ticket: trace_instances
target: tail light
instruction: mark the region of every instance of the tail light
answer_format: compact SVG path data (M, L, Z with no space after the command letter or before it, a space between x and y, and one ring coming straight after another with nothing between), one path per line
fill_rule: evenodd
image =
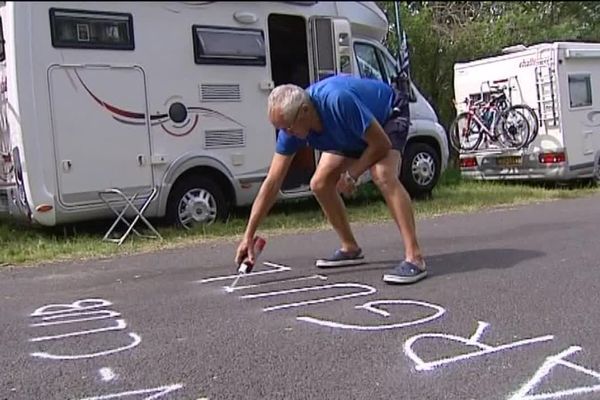
M543 164L553 164L562 163L566 161L566 157L564 152L553 152L549 153L543 153L539 155L539 162Z
M468 168L477 167L477 161L476 157L467 157L465 158L461 158L460 161L460 167L463 168Z

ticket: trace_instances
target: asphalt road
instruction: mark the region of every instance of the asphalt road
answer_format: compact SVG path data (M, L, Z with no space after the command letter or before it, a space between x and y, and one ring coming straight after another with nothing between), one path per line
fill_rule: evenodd
M459 399L539 400L544 399L600 399L600 306L599 196L463 215L443 216L418 221L418 230L431 272L428 278L412 286L390 286L381 281L382 275L403 253L394 224L355 226L356 233L369 261L366 265L324 270L314 267L315 258L331 254L339 242L332 231L269 238L260 261L270 262L239 281L235 291L225 289L233 280L234 241L107 260L5 269L0 272L0 399Z

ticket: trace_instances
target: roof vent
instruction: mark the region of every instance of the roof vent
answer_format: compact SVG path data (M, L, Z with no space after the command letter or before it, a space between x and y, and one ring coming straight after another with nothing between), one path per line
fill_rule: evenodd
M506 47L502 49L502 53L505 54L513 53L522 51L527 49L527 46L526 46L522 44L519 44L517 45Z

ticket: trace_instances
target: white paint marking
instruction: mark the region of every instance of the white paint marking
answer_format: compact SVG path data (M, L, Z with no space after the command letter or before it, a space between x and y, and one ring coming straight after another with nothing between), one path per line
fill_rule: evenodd
M116 320L117 324L116 326L85 331L74 332L70 333L57 335L41 337L30 339L31 342L37 342L49 340L60 339L69 337L85 335L103 332L109 331L120 330L124 330L127 326L125 320L121 319Z
M111 350L95 353L79 355L72 355L70 356L66 355L62 356L60 355L56 355L44 352L37 352L29 354L33 357L37 357L46 359L59 360L74 360L104 356L124 351L131 349L135 347L141 343L141 337L135 333L129 333L128 335L133 339L132 343L126 346L119 348Z
M468 341L474 344L477 343L483 334L486 328L490 326L490 324L482 321L478 321L478 326L475 332Z
M37 309L29 315L32 317L69 313L76 311L80 311L104 307L112 305L112 303L108 301L101 299L83 299L75 302L71 304L52 304L41 307ZM48 310L54 308L60 308L59 310L49 311ZM92 305L86 306L82 305L86 303L92 303Z
M323 280L327 280L327 277L322 275L313 275L311 276L298 278L282 280L280 281L263 283L243 286L230 287L228 286L224 287L225 290L230 293L236 291L253 288L261 287L271 285L280 284L290 282L301 281L315 279Z
M45 322L33 324L30 324L31 327L49 326L54 325L75 323L76 322L80 322L110 318L121 316L121 314L117 312L109 310L97 310L99 311L94 311L78 313L73 313L50 316L41 318L44 321L65 318L70 318L82 316L87 315L94 315L101 314L102 316L86 318L70 319L65 320L61 321L51 322Z
M378 305L391 304L416 305L434 309L436 313L432 315L413 321L394 324L369 326L345 324L311 317L297 317L298 320L332 328L347 329L363 331L374 331L390 329L398 329L429 322L441 317L447 310L437 305L419 301L407 300L378 300L365 303L354 308L363 309L381 315L386 318L390 316L389 312L377 308Z
M145 397L141 400L153 400L180 389L184 386L181 384L173 384L175 385L164 386L156 388L131 391L99 396L89 397L80 400L106 400L129 396L135 395L155 393L149 397Z
M339 284L334 284L291 289L273 292L261 293L242 296L239 298L246 299L251 299L267 297L288 294L329 289L344 288L355 288L364 289L365 291L349 294L306 301L294 303L289 303L263 308L265 312L296 307L321 303L356 297L369 295L375 293L376 289L368 285L353 283L337 283Z
M101 380L104 382L109 382L115 379L117 375L109 368L101 368L99 371L99 372L101 376Z
M447 334L433 333L419 334L412 337L405 342L404 349L405 353L416 365L416 369L420 371L425 370L432 370L442 365L477 357L530 344L552 340L554 337L551 335L518 341L495 347L473 340L473 338L478 338L484 330L489 324L485 322L479 321L478 327L475 333L469 338L465 338ZM437 338L456 341L466 345L478 347L483 350L447 358L431 362L424 362L421 358L416 355L412 349L413 344L417 341L426 338Z
M600 385L588 386L583 386L567 390L558 391L558 392L529 395L528 393L534 389L550 372L556 365L561 365L593 377L600 380L600 373L585 368L562 359L582 349L578 346L571 346L566 350L556 355L548 357L530 380L507 400L539 400L558 399L563 397L589 393L600 391Z
M276 269L264 271L252 272L247 274L243 274L243 277L247 277L256 276L275 273L283 272L291 270L291 268L283 265L267 262L263 262L263 265L275 268ZM195 282L198 283L206 283L225 280L237 278L239 274L232 274L234 275L221 276L203 279Z

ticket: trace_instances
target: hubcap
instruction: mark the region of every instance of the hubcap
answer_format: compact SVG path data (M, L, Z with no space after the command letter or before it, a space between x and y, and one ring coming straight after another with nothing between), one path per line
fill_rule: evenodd
M431 183L434 178L435 172L435 163L433 157L429 154L425 152L421 152L416 155L413 160L411 169L413 178L416 183L421 186L425 186Z
M187 229L191 229L193 226L201 224L211 224L216 220L217 214L217 205L215 200L211 193L203 189L192 189L185 194L180 201L178 208L178 216L182 226Z

